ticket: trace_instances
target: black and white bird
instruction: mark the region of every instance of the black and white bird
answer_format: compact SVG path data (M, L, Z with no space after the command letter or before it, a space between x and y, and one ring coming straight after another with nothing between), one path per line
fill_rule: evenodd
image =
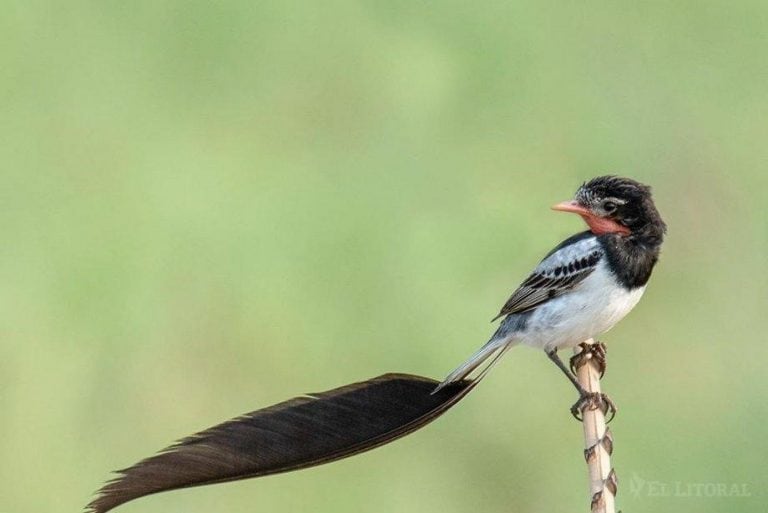
M104 513L125 502L158 492L269 475L323 464L379 447L415 431L442 415L470 392L509 348L521 344L543 349L575 385L581 397L571 410L575 416L586 406L607 407L613 405L606 397L587 393L557 355L557 349L574 346L611 328L639 302L658 257L666 227L652 201L650 188L626 177L602 176L580 186L574 200L553 206L555 210L577 213L585 220L590 230L570 237L552 250L508 300L497 317L503 319L498 329L484 346L440 383L430 378L407 374L387 374L318 394L308 394L234 418L183 439L156 454L118 472L116 478L104 485L87 508L90 513Z
M574 200L560 203L551 208L555 210L576 213L584 219L590 229L567 239L554 248L514 292L494 320L504 318L490 340L465 362L446 377L435 391L466 378L493 355L499 356L517 344L543 349L576 386L583 398L587 394L557 356L557 350L575 346L610 329L630 312L642 296L658 258L666 227L653 202L649 187L631 179L614 176L601 176L584 183L576 192Z

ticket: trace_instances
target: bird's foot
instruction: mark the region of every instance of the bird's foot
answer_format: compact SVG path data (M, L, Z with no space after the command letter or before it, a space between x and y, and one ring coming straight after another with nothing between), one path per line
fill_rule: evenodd
M598 341L593 344L584 343L578 344L582 351L570 358L569 362L571 371L574 375L577 373L577 369L585 364L590 359L594 360L597 364L598 369L600 373L600 378L602 378L606 369L606 362L607 348L603 343Z
M606 415L610 414L605 423L610 422L614 417L617 411L616 405L606 394L597 392L587 392L585 389L581 394L579 400L572 406L570 410L572 414L578 421L582 422L584 411L593 411L599 409Z

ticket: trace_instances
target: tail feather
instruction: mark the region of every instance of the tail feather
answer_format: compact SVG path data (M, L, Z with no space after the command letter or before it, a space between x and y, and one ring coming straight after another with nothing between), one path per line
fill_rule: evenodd
M340 459L381 446L417 430L440 416L469 393L513 344L495 341L484 346L442 382L419 376L402 374L389 374L319 394L310 394L243 415L183 439L158 453L118 472L116 477L101 488L97 496L87 507L89 513L104 513L119 505L140 497L164 491L262 476L310 467ZM492 356L493 357L473 379L464 379Z
M436 393L450 384L464 380L481 365L499 350L502 351L488 365L483 371L484 375L505 351L511 347L509 341L501 340L491 340L483 346L467 360L447 376L435 389L432 393Z
M119 505L139 497L164 491L262 476L310 467L354 455L388 443L419 429L441 415L464 397L482 378L482 374L473 380L459 381L436 395L433 391L438 382L426 377L402 374L387 374L383 376L322 393L305 395L264 409L255 411L187 437L162 451L118 472L116 477L101 488L97 497L86 507L89 513L104 513Z

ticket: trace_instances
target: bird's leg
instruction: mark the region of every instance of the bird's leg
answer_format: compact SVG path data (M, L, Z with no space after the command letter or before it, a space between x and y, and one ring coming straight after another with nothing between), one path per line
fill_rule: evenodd
M600 364L601 373L604 372L605 362L605 346L600 343L596 344L602 347L594 352L591 344L582 344L582 352L572 358L570 362L571 366L570 371L565 365L558 355L556 349L545 352L551 361L552 360L571 382L577 390L579 394L579 400L572 406L570 410L572 414L577 420L582 421L581 412L586 408L592 410L599 408L606 414L610 411L610 416L608 422L614 418L617 408L613 402L606 394L587 391L579 382L575 375L575 369L581 366L589 357L595 357ZM588 353L593 356L587 356Z
M599 392L586 392L580 396L578 401L574 403L570 410L572 414L578 421L583 422L582 414L585 409L590 410L595 410L599 408L606 416L610 411L610 415L606 420L606 424L612 421L617 411L616 405L606 394Z
M575 376L576 372L576 369L584 364L586 360L593 359L597 364L600 374L601 380L604 375L606 368L606 362L607 348L603 343L598 341L593 344L589 344L585 342L578 344L582 351L570 358L569 362L571 371Z
M581 396L589 393L583 387L578 381L575 375L575 371L568 369L557 353L557 348L550 351L545 351L550 360L554 362L576 388L580 395Z

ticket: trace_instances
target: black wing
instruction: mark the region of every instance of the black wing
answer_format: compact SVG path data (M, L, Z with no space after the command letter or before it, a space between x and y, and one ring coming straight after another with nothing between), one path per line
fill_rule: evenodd
M579 234L572 239L576 242L561 244L540 263L534 271L515 291L504 305L499 314L492 320L511 314L523 312L534 308L551 299L559 296L571 290L593 272L602 258L604 253L597 239L593 236L589 237Z

